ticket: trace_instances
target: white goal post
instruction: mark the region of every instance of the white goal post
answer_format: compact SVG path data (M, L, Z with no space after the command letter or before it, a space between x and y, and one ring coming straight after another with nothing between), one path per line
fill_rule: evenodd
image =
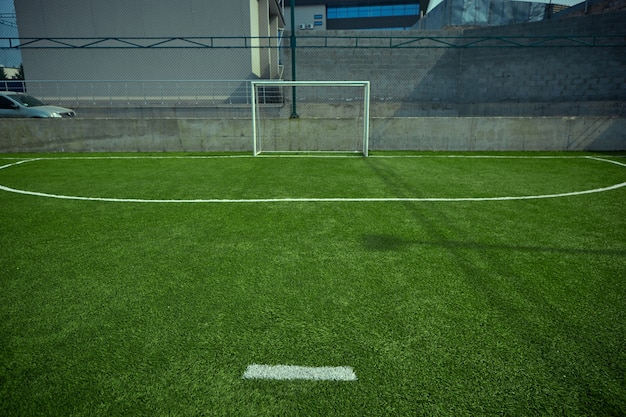
M272 80L251 80L253 147L254 157L262 153L311 152L351 152L368 156L369 132L370 81L294 81Z

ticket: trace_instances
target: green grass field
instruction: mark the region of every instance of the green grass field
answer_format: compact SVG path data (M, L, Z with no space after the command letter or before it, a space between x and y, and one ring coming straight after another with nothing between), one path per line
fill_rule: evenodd
M617 154L480 154L377 154L367 157L272 157L181 155L0 155L0 416L466 416L489 415L530 416L626 416L626 158ZM250 364L353 368L357 381L244 379L243 375Z

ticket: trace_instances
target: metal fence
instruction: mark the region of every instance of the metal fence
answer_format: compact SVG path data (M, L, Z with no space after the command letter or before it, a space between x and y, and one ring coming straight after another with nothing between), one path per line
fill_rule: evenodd
M17 38L14 48L19 48L32 59L36 55L43 78L51 73L50 79L29 79L29 65L25 66L26 81L0 81L0 90L24 91L48 103L81 110L78 114L97 114L94 109L106 109L107 114L125 114L124 109L156 109L160 116L163 109L187 109L194 114L206 115L205 108L216 115L244 116L251 103L250 80L259 77L253 72L255 63L276 59L286 79L291 76L291 55L297 53L297 80L370 80L372 86L373 116L457 115L480 112L487 114L543 115L555 113L547 110L537 112L535 103L623 101L625 88L623 54L626 47L626 33L572 34L566 27L557 34L530 36L504 30L484 36L474 31L470 37L459 30L435 32L411 31L401 33L335 32L320 34L299 31L295 47L285 40L277 49L258 46L248 38L224 38L228 43L219 42L214 38L161 42L139 43L116 37L114 46L109 42L69 43L50 38L33 42ZM233 79L223 79L217 74L227 74ZM558 114L572 114L567 108ZM516 104L504 107L503 102Z
M71 107L173 107L177 106L190 107L249 106L251 98L249 81L245 80L28 80L19 82L19 86L12 80L13 91L23 91L35 96L45 102Z
M39 62L51 62L44 58L54 59L59 65L38 72L51 72L55 78L0 81L0 89L27 92L47 102L73 107L172 106L196 107L217 106L245 106L250 104L249 80L255 78L251 74L249 55L270 53L271 48L254 47L251 38L228 38L224 45L213 38L204 38L172 46L170 42L152 41L149 45L132 43L125 39L116 39L125 47L112 46L107 42L80 43L47 39L47 46L27 39L14 40L24 53L36 52ZM297 53L299 79L320 80L372 79L372 96L376 98L399 97L397 89L407 88L425 72L437 67L440 74L445 74L457 64L444 65L445 57L459 57L455 52L467 51L467 56L485 56L487 60L500 60L505 67L504 53L496 50L509 49L508 55L530 56L532 50L574 48L623 50L626 45L625 34L530 36L526 35L466 36L451 32L440 34L416 31L400 34L372 34L360 32L325 34L299 33L297 48L286 42L280 45L278 68L290 67L290 54ZM248 75L248 78L221 79L216 74L230 73L236 76ZM290 68L283 73L287 79L291 76ZM546 66L545 71L560 71ZM431 77L442 77L433 71ZM85 65L90 60L101 62ZM27 65L26 74L28 79L30 69ZM103 79L98 75L113 76ZM169 64L160 66L166 59ZM73 63L63 67L62 63Z
M486 106L500 113L514 105L516 114L530 114L536 103L550 109L555 102L624 101L626 36L623 14L592 16L582 19L556 19L524 25L490 26L540 19L543 5L497 0L452 0L445 2L449 15L439 23L454 26L445 30L427 30L426 22L436 20L436 13L423 17L413 30L338 31L298 30L291 34L289 27L255 28L259 21L250 21L258 2L159 2L159 7L147 7L148 2L100 1L15 1L15 13L9 9L11 20L20 17L20 29L0 31L0 64L23 62L26 81L10 80L0 83L1 90L24 91L49 103L77 109L79 116L98 111L120 114L135 109L156 109L156 115L183 109L198 115L207 109L214 114L244 114L251 104L250 79L279 78L303 80L370 80L374 115L462 115L470 105L475 112ZM276 13L286 7L284 0L266 2ZM303 91L297 98L307 98ZM531 110L518 110L523 105Z

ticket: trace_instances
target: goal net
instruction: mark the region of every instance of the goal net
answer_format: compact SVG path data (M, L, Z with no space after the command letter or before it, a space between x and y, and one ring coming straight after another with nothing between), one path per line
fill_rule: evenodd
M264 153L313 152L327 152L358 153L368 156L370 81L300 81L256 80L251 82L252 102L253 150L255 156Z

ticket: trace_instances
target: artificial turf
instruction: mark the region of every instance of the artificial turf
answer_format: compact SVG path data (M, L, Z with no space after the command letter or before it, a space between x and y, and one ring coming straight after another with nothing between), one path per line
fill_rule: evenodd
M0 414L9 416L214 415L260 416L291 415L363 416L400 415L625 415L626 407L626 186L603 192L554 198L502 201L286 201L219 203L152 203L70 200L0 191ZM619 162L614 164L576 154L544 154L551 158L525 158L526 154L496 155L508 158L451 158L430 154L401 154L402 158L295 158L273 157L92 159L68 155L34 155L44 159L0 169L0 186L55 195L139 199L377 198L482 197L558 194L605 187L626 182L626 161L619 155L590 155ZM241 378L248 365L352 366L357 381L267 381ZM5 155L0 167L18 161Z

